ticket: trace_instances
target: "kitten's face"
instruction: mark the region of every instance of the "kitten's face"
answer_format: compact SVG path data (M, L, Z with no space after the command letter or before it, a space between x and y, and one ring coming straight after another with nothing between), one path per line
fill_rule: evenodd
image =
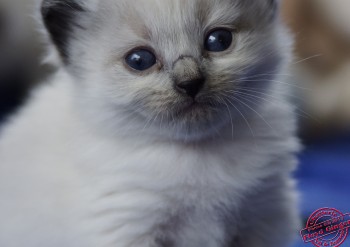
M76 25L69 26L69 22L63 24L68 29L73 30L71 34L64 32L66 36L55 38L57 30L51 27L51 32L65 59L75 75L79 75L79 89L84 96L95 99L96 104L104 105L105 111L123 120L135 129L163 134L179 139L196 139L211 135L236 118L241 118L242 103L238 103L238 92L248 86L255 88L268 88L268 76L257 82L242 82L243 79L259 74L270 74L275 72L282 58L274 20L274 2L269 0L115 0L91 1L80 7L74 0L75 11L68 19ZM50 18L58 13L51 12L48 25L50 30ZM60 46L67 42L68 46Z

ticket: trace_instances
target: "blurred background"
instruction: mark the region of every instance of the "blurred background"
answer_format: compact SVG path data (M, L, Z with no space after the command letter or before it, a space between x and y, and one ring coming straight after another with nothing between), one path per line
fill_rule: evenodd
M293 100L297 104L300 128L300 136L304 145L304 151L299 155L300 167L295 174L301 194L301 201L300 205L304 221L314 211L322 207L331 207L336 208L345 213L350 213L350 0L283 0L281 14L295 39L295 62L292 66L290 82L295 85ZM45 39L38 30L38 25L30 13L34 13L35 0L0 0L0 135L2 125L21 105L25 103L31 90L35 87L55 70L56 64L42 59L48 55L44 52L43 45ZM307 246L299 241L293 247ZM341 246L350 246L350 239Z
M292 73L295 77L293 82L298 84L295 97L299 108L300 120L300 135L304 144L304 150L300 155L300 167L296 174L301 195L301 209L305 222L313 211L323 207L329 207L336 208L344 213L350 212L350 0L283 0L282 16L295 38L295 62ZM350 247L350 238L341 246ZM301 240L294 247L306 246Z
M35 10L40 0L0 0L0 125L11 114L16 111L17 107L24 103L31 89L35 86L53 71L56 63L43 61L43 57L47 57L47 48L43 45L47 39L45 35L39 32L38 24L34 17Z

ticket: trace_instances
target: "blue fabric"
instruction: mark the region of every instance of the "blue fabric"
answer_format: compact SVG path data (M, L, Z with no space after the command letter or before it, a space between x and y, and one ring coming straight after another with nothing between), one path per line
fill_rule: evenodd
M303 216L305 220L316 210L323 207L330 207L335 208L345 213L350 213L350 135L337 137L316 142L307 146L300 156L300 167L296 175L299 182L298 186L301 193L301 208ZM314 246L311 244L305 244L300 240L292 247L299 247ZM350 235L348 239L341 247L350 247Z

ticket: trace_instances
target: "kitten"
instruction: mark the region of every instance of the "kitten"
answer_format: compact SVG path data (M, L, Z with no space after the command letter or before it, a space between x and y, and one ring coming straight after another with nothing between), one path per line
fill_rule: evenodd
M289 175L297 163L294 156L299 146L295 134L295 115L283 92L288 89L281 80L290 59L290 39L279 22L275 0L106 0L102 1L90 0L45 0L42 6L44 21L65 65L54 77L50 83L34 93L31 102L5 127L0 144L0 246L13 247L94 247L278 247L287 246L297 231L298 222L293 182Z

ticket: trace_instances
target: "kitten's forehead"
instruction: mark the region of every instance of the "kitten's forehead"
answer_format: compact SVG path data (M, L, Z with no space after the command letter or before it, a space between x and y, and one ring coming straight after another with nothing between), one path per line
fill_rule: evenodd
M110 4L104 3L106 8L113 6L122 20L124 24L130 25L131 28L137 31L141 31L142 34L147 31L151 33L162 32L168 32L170 33L189 30L192 32L197 28L202 29L210 25L217 25L230 23L237 18L239 10L238 8L241 0L155 0L110 0Z
M171 66L172 61L176 60L179 56L190 56L200 58L202 54L203 37L213 28L224 27L233 28L245 21L251 21L258 22L260 26L264 21L257 14L263 3L267 3L270 0L105 0L99 2L99 10L97 13L102 21L97 27L104 29L100 33L104 35L111 32L116 35L109 40L119 41L114 43L115 49L120 55L136 47L149 47L153 48L167 65Z

